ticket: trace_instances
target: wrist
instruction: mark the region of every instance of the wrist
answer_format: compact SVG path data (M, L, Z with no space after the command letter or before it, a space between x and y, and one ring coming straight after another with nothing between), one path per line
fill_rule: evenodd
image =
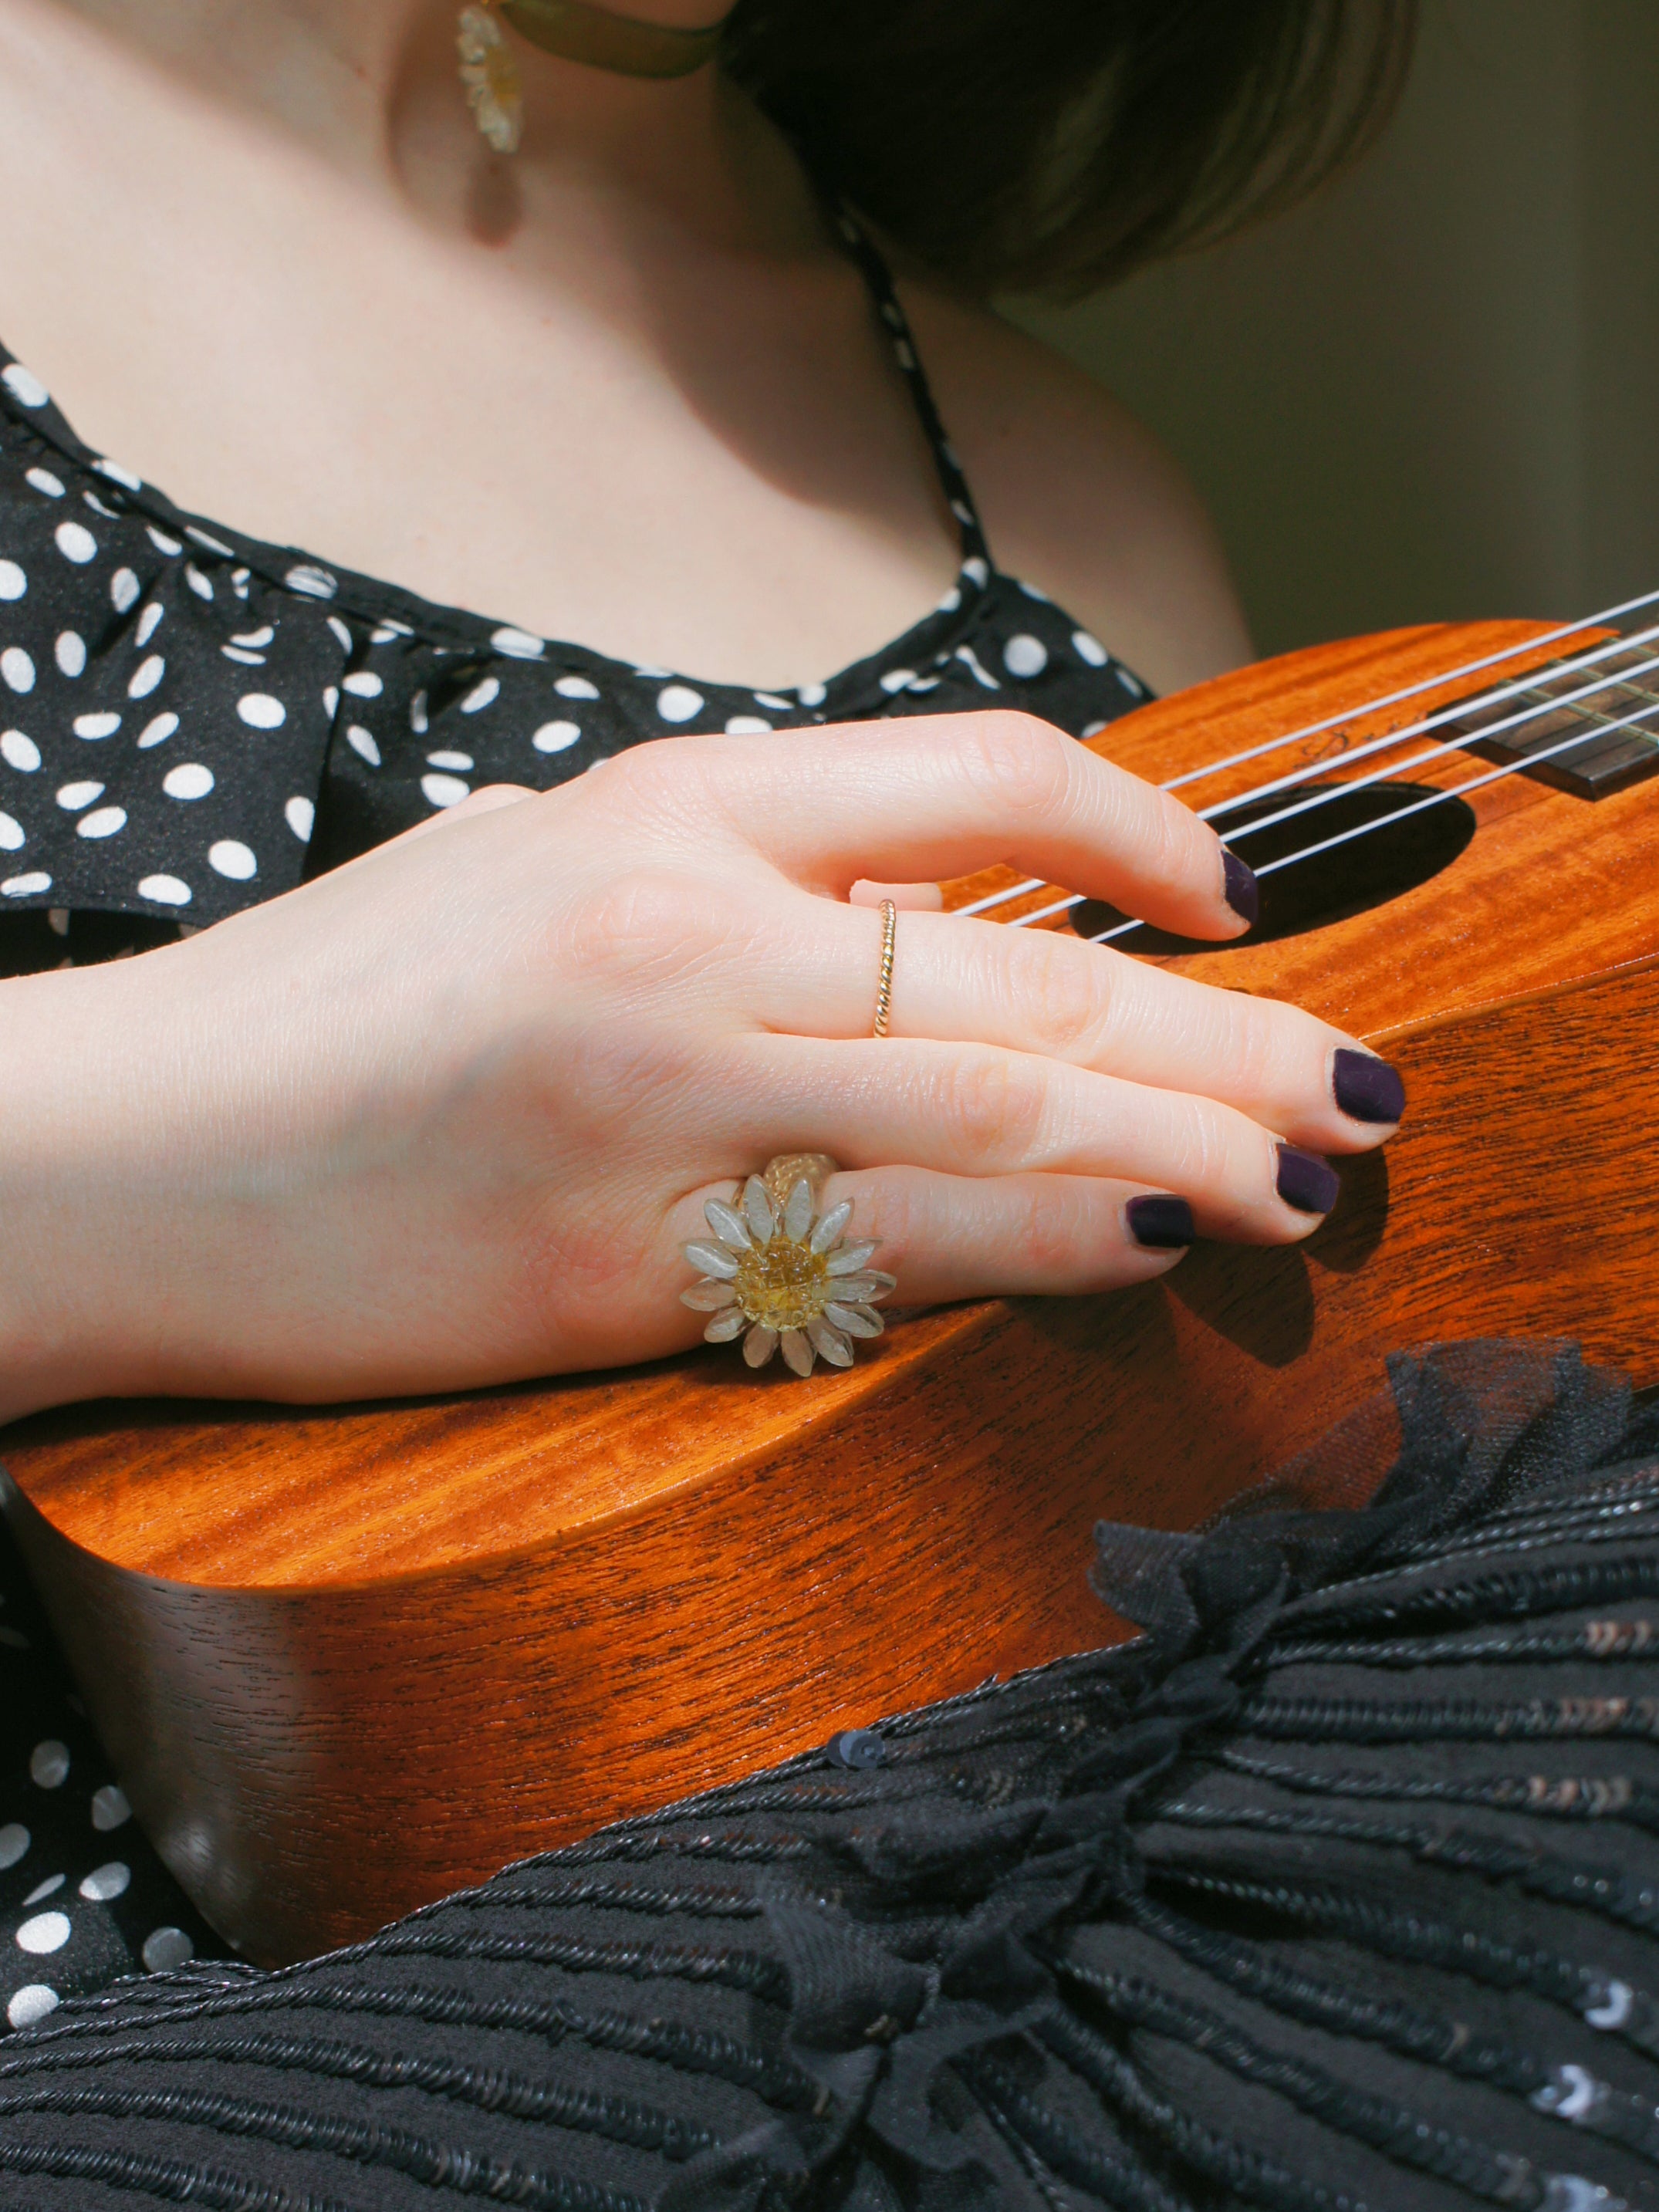
M134 1240L137 1190L124 1187L124 1169L142 1145L146 1103L128 1059L127 1041L143 1030L141 961L0 981L0 1422L58 1403L144 1388L133 1301L144 1290L142 1240Z

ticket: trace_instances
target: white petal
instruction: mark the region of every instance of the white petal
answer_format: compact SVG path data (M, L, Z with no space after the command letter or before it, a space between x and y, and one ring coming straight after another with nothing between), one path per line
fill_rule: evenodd
M835 1288L837 1298L843 1303L872 1303L888 1295L896 1285L892 1279L873 1271L836 1279Z
M748 1324L747 1318L740 1308L733 1307L710 1321L704 1331L704 1340L713 1343L728 1342L739 1334Z
M850 1219L852 1210L851 1201L842 1201L823 1217L813 1231L810 1242L810 1249L813 1253L822 1255L838 1241Z
M845 1369L853 1364L854 1355L850 1343L842 1333L820 1316L808 1323L807 1334L811 1345L828 1364Z
M798 1329L786 1329L781 1334L780 1340L785 1363L794 1374L804 1378L811 1376L814 1361L814 1350L806 1335Z
M796 1182L790 1190L783 1215L784 1233L790 1242L797 1243L802 1242L811 1224L813 1207L811 1186L804 1176Z
M866 1307L860 1305L845 1305L832 1301L823 1308L823 1317L849 1336L871 1340L884 1334L884 1324L881 1317Z
M750 1328L744 1341L744 1357L748 1366L757 1369L765 1365L770 1359L778 1344L778 1332L772 1328L757 1324Z
M775 1212L763 1183L759 1176L750 1176L745 1184L743 1195L744 1211L755 1243L763 1249L769 1245L776 1226Z
M832 1277L860 1272L878 1248L876 1241L866 1241L844 1246L829 1257L826 1269Z
M734 1303L737 1294L733 1286L726 1283L701 1283L681 1293L681 1302L694 1310L707 1312L720 1312Z
M721 1279L729 1280L736 1276L738 1264L735 1257L722 1246L700 1241L685 1243L682 1248L683 1255L688 1263L703 1273Z
M752 1249L751 1238L743 1218L731 1206L719 1200L709 1200L705 1206L705 1215L710 1227L723 1243L734 1251L745 1251Z

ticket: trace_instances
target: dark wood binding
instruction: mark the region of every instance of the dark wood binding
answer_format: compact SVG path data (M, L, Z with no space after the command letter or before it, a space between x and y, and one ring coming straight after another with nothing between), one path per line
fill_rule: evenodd
M1164 1284L1108 1299L991 1302L906 1318L854 1371L799 1384L710 1354L447 1401L317 1410L155 1405L70 1408L6 1433L11 1516L100 1728L144 1822L211 1919L254 1957L283 1960L349 1937L507 1861L823 1740L835 1729L1103 1639L1116 1630L1085 1588L1090 1524L1100 1515L1188 1525L1299 1449L1379 1380L1385 1350L1441 1335L1568 1334L1649 1382L1659 1377L1659 1291L1650 1259L1651 1168L1659 1123L1659 896L1653 785L1589 802L1520 776L1475 795L1479 833L1439 875L1386 905L1279 941L1165 957L1190 974L1299 999L1386 1047L1407 1077L1411 1111L1391 1147L1347 1168L1339 1210L1297 1250L1196 1249ZM1402 634L1290 657L1143 710L1100 741L1127 764L1162 777L1537 629L1486 625ZM1375 719L1316 741L1333 771ZM1431 773L1455 781L1480 765L1456 755ZM991 872L953 890L957 903L994 885Z

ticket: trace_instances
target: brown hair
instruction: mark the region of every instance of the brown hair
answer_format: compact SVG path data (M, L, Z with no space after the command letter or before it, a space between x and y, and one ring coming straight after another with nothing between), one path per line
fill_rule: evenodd
M1296 200L1362 152L1387 119L1407 72L1415 22L1415 0L738 0L722 44L722 64L798 141L809 160L899 247L921 264L980 294L1000 289L1077 294L1116 280L1146 261L1211 241Z

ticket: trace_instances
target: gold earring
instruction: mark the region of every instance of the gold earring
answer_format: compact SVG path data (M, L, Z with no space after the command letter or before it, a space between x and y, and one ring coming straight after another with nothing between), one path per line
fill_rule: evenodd
M468 4L459 13L457 45L460 60L459 73L470 106L480 133L496 153L507 155L518 150L522 137L523 107L520 71L501 24L486 0L483 4Z

